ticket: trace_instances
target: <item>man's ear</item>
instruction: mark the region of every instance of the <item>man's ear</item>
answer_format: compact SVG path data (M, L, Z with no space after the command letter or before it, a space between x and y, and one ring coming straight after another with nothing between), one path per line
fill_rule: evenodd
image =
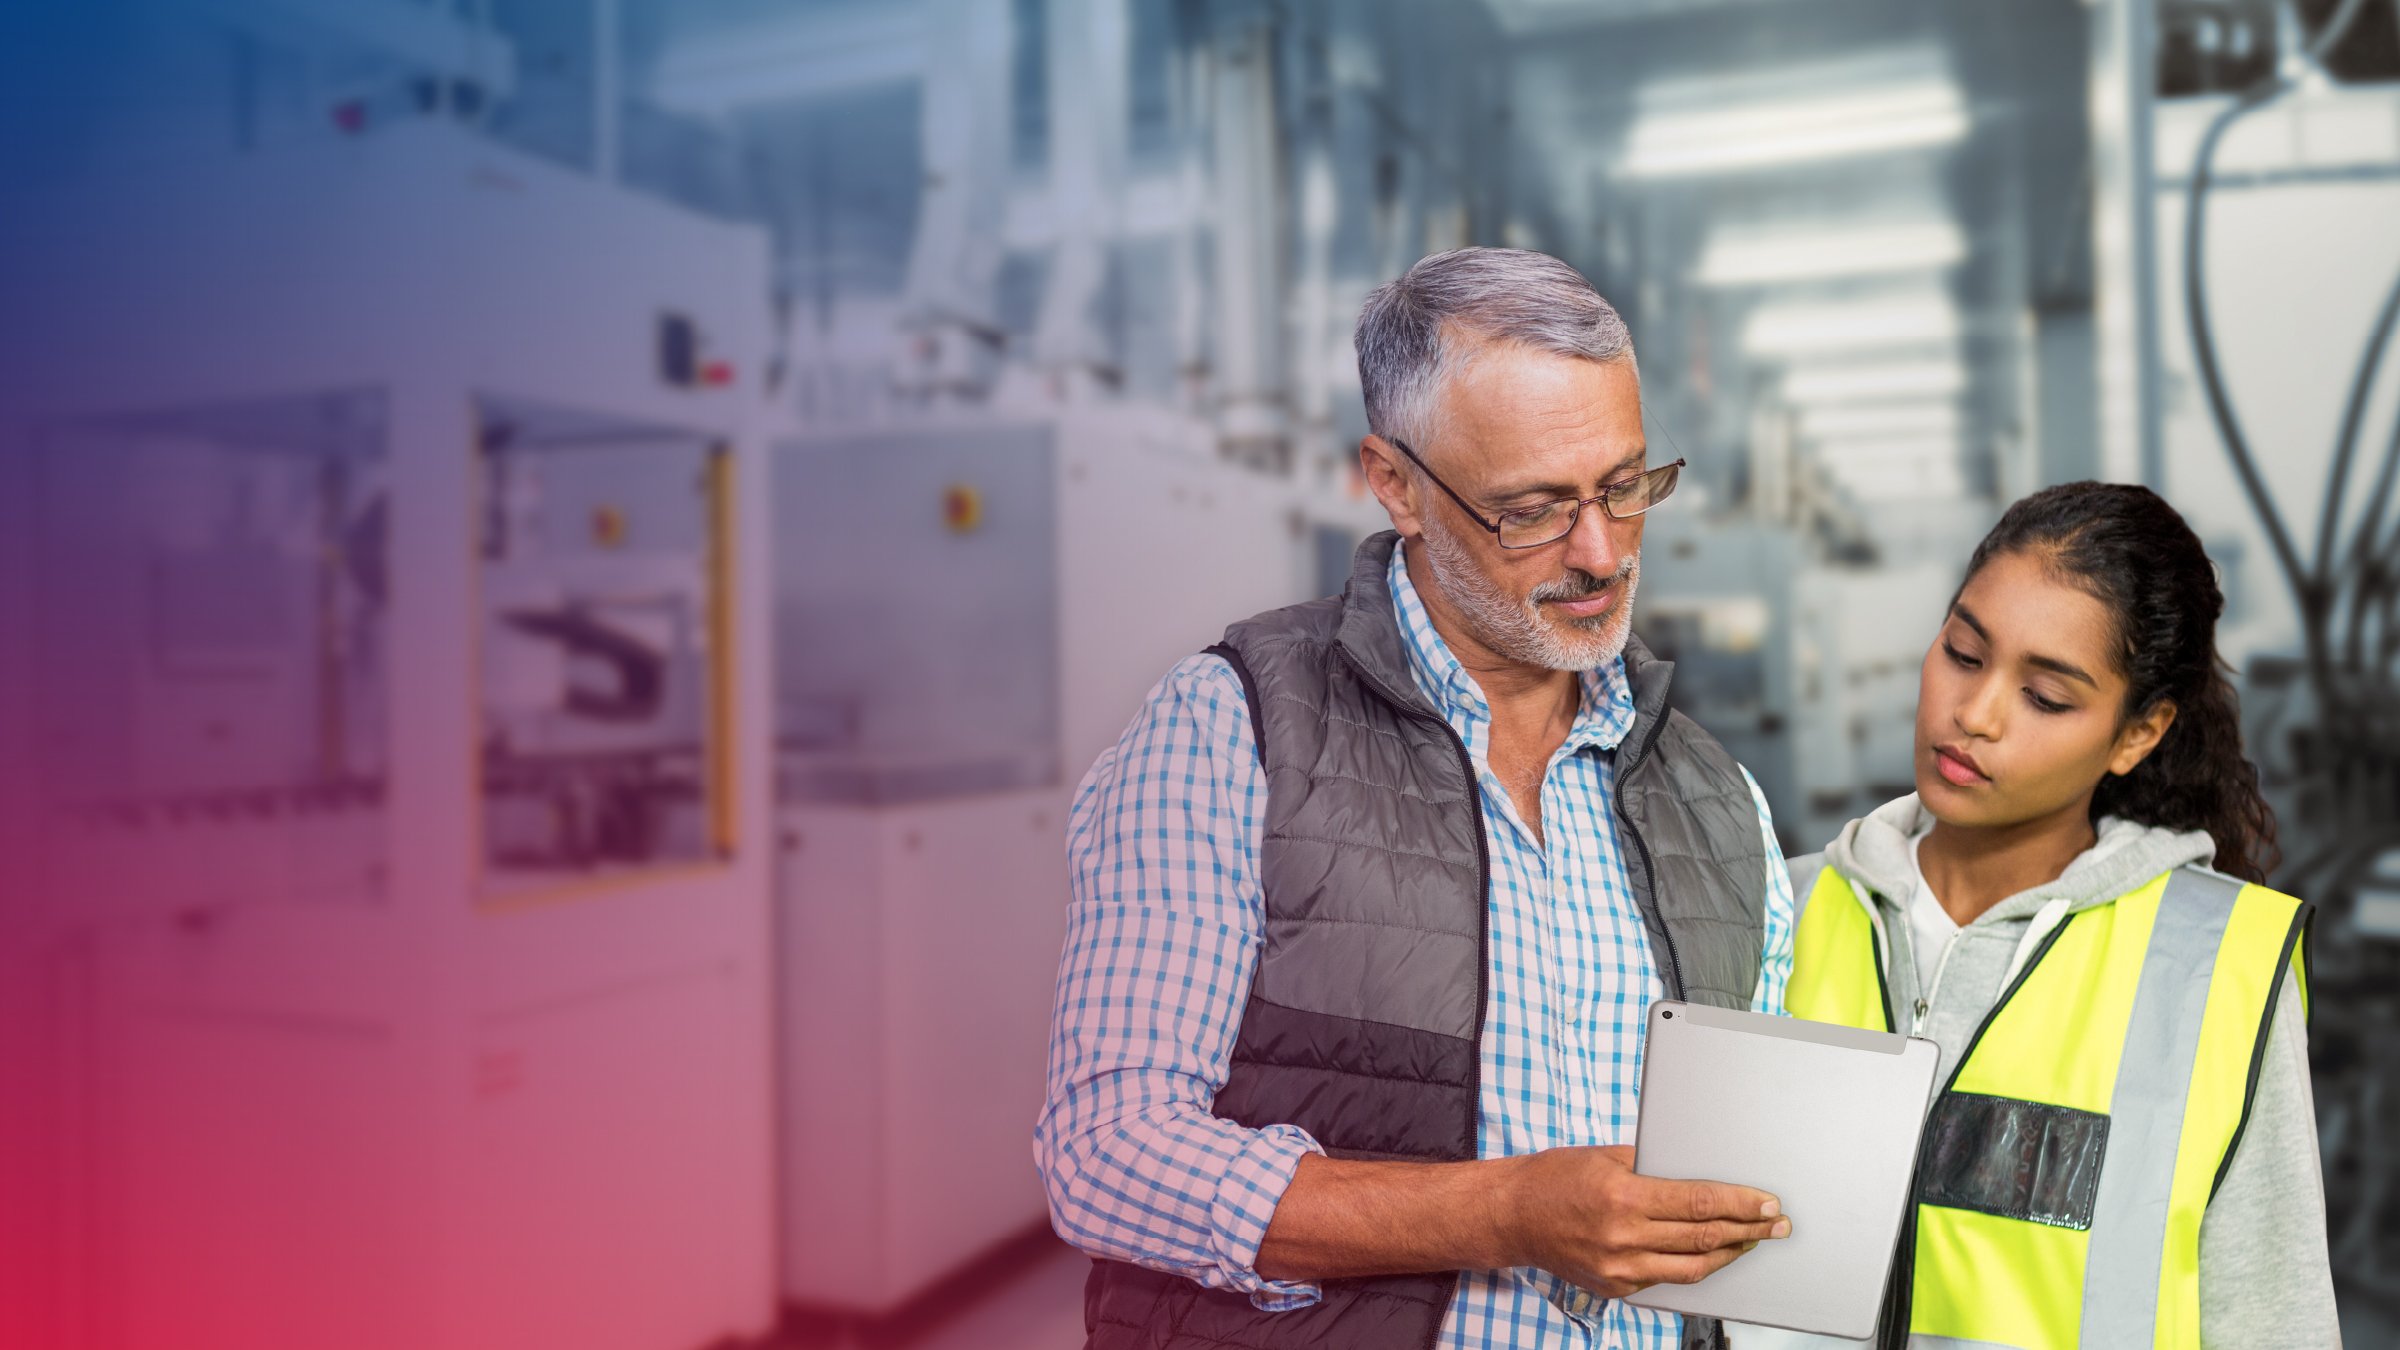
M1377 435L1369 434L1360 442L1358 451L1361 471L1366 483L1386 512L1395 530L1404 538L1414 539L1420 536L1422 523L1417 485L1403 457L1391 443Z
M2177 708L2172 700L2161 699L2141 714L2129 720L2119 733L2109 764L2110 774L2121 776L2131 772L2156 749L2177 716Z

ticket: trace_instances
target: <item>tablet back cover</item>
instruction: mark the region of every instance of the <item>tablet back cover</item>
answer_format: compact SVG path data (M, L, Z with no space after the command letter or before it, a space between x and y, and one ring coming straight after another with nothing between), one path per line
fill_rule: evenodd
M1795 1228L1789 1239L1766 1242L1697 1285L1654 1285L1628 1300L1643 1306L1857 1339L1872 1335L1910 1190L1915 1155L1934 1084L1939 1052L1933 1041L1662 1000L1651 1008L1643 1069L1635 1170L1643 1175L1740 1183L1776 1194Z

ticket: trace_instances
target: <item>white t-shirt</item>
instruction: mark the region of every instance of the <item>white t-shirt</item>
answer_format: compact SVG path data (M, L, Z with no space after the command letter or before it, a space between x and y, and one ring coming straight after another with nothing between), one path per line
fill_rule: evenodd
M1921 833L1910 840L1910 858L1915 879L1907 910L1917 982L1916 999L1921 1002L1929 1001L1934 980L1944 953L1961 928L1942 907L1925 877L1918 856L1918 850L1925 836Z

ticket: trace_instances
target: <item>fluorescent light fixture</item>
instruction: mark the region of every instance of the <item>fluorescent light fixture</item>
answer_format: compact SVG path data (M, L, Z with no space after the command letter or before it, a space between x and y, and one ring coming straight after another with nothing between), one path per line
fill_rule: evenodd
M1944 221L1840 228L1814 227L1768 234L1721 231L1712 236L1701 261L1697 280L1704 286L1731 287L1923 271L1951 267L1966 256L1965 238L1955 223Z
M1954 462L1960 449L1959 442L1953 438L1918 437L1864 442L1843 441L1816 445L1811 451L1819 461L1830 466L1852 465L1885 467L1932 462L1947 463Z
M1863 502L1959 498L1968 495L1963 476L1955 466L1929 466L1910 471L1836 476L1854 497Z
M1953 342L1960 336L1961 325L1955 304L1944 293L1927 292L1903 298L1836 302L1785 302L1761 306L1752 311L1743 332L1743 348L1753 356L1802 356L1830 351Z
M1963 420L1954 404L1943 402L1847 408L1809 408L1801 415L1800 428L1803 437L1818 440L1891 436L1956 436Z
M1811 458L1835 477L1846 480L1909 478L1956 474L1959 466L1959 446L1954 443L1929 441L1910 446L1904 454L1896 446L1891 453L1861 454L1821 449L1811 452Z
M1966 381L1964 369L1955 359L1878 365L1807 367L1787 372L1781 389L1786 402L1801 406L1947 397L1954 397L1964 391Z
M922 4L846 6L757 6L762 21L718 27L667 41L646 93L668 110L706 119L722 118L747 109L925 77L939 41L931 32Z
M1630 177L1674 177L1782 166L1955 143L1964 137L1970 123L1954 80L1924 78L1842 93L1645 113L1634 125L1619 172Z

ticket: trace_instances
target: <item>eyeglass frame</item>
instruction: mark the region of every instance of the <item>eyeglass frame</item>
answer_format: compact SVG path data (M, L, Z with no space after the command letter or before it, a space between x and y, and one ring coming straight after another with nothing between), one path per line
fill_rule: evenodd
M1636 519L1666 499L1662 494L1640 510L1627 515L1618 515L1607 500L1611 492L1656 474L1679 470L1688 465L1688 459L1680 457L1670 463L1647 469L1603 487L1600 493L1588 498L1554 498L1544 502L1541 506L1568 505L1570 512L1564 529L1551 538L1528 544L1509 544L1502 537L1502 525L1496 520L1486 520L1476 508L1440 478L1411 447L1397 437L1384 437L1398 449L1465 512L1471 520L1494 535L1497 546L1504 549L1518 550L1542 547L1570 536L1579 523L1582 510L1593 503L1600 503L1605 518L1612 520ZM1529 506L1517 510L1536 509Z

